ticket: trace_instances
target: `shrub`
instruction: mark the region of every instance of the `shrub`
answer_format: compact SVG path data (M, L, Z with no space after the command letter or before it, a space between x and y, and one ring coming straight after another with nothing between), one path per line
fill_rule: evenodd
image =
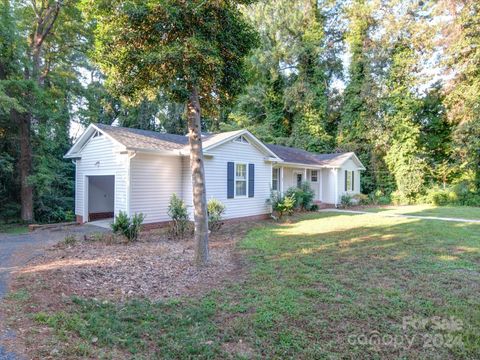
M272 211L278 215L278 219L281 219L285 214L290 215L292 214L295 208L296 203L294 194L282 196L278 191L272 191L269 201L272 207Z
M170 224L170 233L175 237L184 237L189 228L189 217L187 209L182 199L180 199L175 193L171 196L167 214L172 220Z
M299 208L303 210L311 210L312 204L313 206L313 201L315 194L309 182L305 182L301 184L300 188L296 187L291 187L286 191L285 196L292 197L295 199L295 208Z
M125 212L121 211L115 218L114 222L111 226L114 233L119 233L126 237L129 242L136 241L141 230L141 226L143 222L145 217L142 213L135 214L130 218Z
M352 196L354 203L360 205L369 205L371 202L369 196L368 196L364 194L356 194Z
M391 199L389 195L385 195L382 190L378 189L368 195L370 200L370 203L374 205L388 205L391 203Z
M353 200L352 196L351 196L347 194L343 194L341 198L340 207L345 208L347 208L353 205Z
M215 231L220 229L223 224L222 222L222 218L226 208L224 204L220 201L212 198L208 201L207 205L208 221L208 226L210 231Z
M299 188L295 186L294 186L287 189L284 196L287 197L293 198L294 200L294 208L299 208L301 207L302 197L302 190ZM283 200L283 197L280 198Z

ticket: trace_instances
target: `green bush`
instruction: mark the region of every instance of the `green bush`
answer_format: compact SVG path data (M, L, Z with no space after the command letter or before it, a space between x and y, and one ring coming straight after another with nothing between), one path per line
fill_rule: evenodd
M352 196L354 203L358 205L369 205L371 202L369 196L368 196L364 194L356 194Z
M295 199L295 207L304 210L311 210L312 204L313 206L313 201L315 194L309 182L305 182L301 184L300 188L296 187L291 187L285 192L285 196L292 197Z
M444 189L437 186L434 186L426 191L426 194L422 197L418 199L418 203L426 203L441 206L449 205L472 206L480 206L480 195L476 192L474 187L467 182L463 181Z
M167 214L172 220L170 224L170 231L171 235L177 238L183 238L188 230L189 230L190 224L187 208L184 202L175 193L171 196Z
M353 204L353 200L352 196L351 196L347 194L343 194L345 195L342 195L340 205L341 208L347 208L352 206Z
M111 226L113 232L121 234L127 238L129 242L136 241L141 230L141 226L143 222L145 217L142 213L135 214L130 218L125 212L121 211L115 218L114 222Z
M222 221L223 215L226 209L225 205L220 201L213 198L208 201L207 205L208 221L208 226L210 231L215 231L220 229L223 224Z
M296 207L295 195L294 194L282 196L278 191L272 191L269 201L272 207L272 211L278 215L278 219L282 219L283 215L291 215Z
M389 195L385 195L383 191L379 189L377 189L368 195L370 200L370 203L374 205L388 205L391 203L391 199Z

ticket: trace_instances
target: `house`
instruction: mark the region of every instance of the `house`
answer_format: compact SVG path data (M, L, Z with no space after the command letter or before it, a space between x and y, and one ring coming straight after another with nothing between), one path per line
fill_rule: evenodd
M167 210L171 196L174 192L186 202L192 218L193 206L188 137L142 130L95 124L91 124L79 138L65 156L75 162L75 214L79 223L112 217L122 211L130 215L141 212L146 215L145 223L160 224L169 221ZM365 169L355 153L315 154L303 150L276 145L264 144L245 129L203 136L207 199L216 198L226 205L225 219L260 217L270 213L268 202L271 190L283 192L292 186L298 186L305 181L310 182L315 192L315 202L336 205L343 194L357 194L360 190L360 171Z

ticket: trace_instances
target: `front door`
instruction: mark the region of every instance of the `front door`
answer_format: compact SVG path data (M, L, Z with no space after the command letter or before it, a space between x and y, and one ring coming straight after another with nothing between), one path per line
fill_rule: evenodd
M296 173L296 185L299 189L301 187L302 181L302 173Z

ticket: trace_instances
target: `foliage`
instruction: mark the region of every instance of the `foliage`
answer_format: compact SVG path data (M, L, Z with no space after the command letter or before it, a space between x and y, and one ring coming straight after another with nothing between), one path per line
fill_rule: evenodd
M293 214L296 204L295 195L293 194L287 195L283 195L277 191L272 191L270 197L269 201L272 208L272 211L278 215L278 219L281 220L284 215L289 215Z
M352 198L353 202L357 205L368 205L371 203L371 199L368 195L359 193L352 196Z
M188 211L186 206L183 200L180 199L175 193L171 196L169 206L167 212L168 216L172 219L170 226L170 232L174 237L178 237L183 238L189 229L190 227L190 223Z
M293 186L288 189L285 193L286 196L293 197L295 200L295 208L303 210L311 210L312 204L313 206L313 201L315 194L309 182L303 182L300 187Z
M223 224L222 219L224 213L226 209L225 205L220 201L216 199L212 198L213 199L209 199L207 205L208 217L209 231L216 231L220 229Z
M67 246L73 246L77 243L77 239L74 234L69 234L71 235L68 235L64 238L63 243L64 244Z
M354 205L354 201L352 196L348 194L345 194L341 196L340 207L342 208L346 208L350 207Z
M111 225L112 231L115 233L119 233L126 237L128 241L132 242L137 240L141 230L141 226L144 220L145 216L141 213L135 213L132 217L128 217L127 212L120 211L118 215L116 216L114 221Z

